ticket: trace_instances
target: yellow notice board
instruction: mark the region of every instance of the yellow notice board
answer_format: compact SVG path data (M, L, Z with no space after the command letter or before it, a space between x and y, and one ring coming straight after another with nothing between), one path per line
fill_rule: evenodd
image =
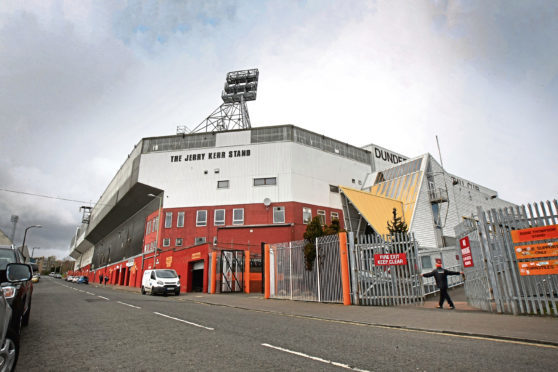
M523 242L536 241L551 239L558 239L558 225L550 225L546 226L524 229L511 231L512 239L514 243L519 243Z
M535 258L554 257L558 257L558 242L552 242L550 243L544 243L528 245L519 245L515 246L515 252L516 258L520 260L525 259Z

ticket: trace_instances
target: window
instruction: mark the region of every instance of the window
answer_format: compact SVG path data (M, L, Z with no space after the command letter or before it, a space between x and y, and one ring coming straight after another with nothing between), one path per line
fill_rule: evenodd
M317 214L320 219L320 220L323 227L326 223L326 212L323 210L319 210L318 209Z
M273 223L284 223L285 221L285 211L284 207L273 207Z
M147 223L146 234L152 233L151 232L151 221L148 221Z
M216 209L214 212L214 225L216 226L220 226L225 225L225 210L223 209Z
M269 178L255 178L254 181L254 186L271 185L276 185L276 177L271 177Z
M304 207L303 208L303 222L304 224L308 224L311 221L312 217L312 212L310 208Z
M207 224L207 211L205 210L198 210L196 216L196 226L206 226Z
M183 238L176 238L175 245L178 247L183 245Z
M206 237L196 237L195 240L195 245L204 244L206 241Z
M164 238L163 241L163 247L169 247L170 245L170 238Z
M173 213L171 212L166 212L165 217L165 228L171 228L172 226L172 217Z
M429 256L422 256L421 259L422 268L425 269L432 269L432 264L431 257Z
M330 192L339 193L339 187L334 185L329 185L330 189Z
M184 218L185 212L178 212L177 221L177 227L184 227Z
M331 212L331 219L332 221L336 219L337 220L339 220L339 213L337 212Z
M220 189L228 189L229 187L229 180L222 180L217 182L217 188Z
M158 231L158 227L159 217L157 217L153 220L152 227L152 232Z
M244 224L244 209L242 208L238 208L240 209L233 209L233 225L240 225Z

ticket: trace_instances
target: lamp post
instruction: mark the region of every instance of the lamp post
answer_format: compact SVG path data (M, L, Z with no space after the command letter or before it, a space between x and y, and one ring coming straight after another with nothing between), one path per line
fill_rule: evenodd
M158 195L155 195L151 193L147 195L147 196L160 198L159 199L159 207L157 221L157 230L156 243L154 255L153 265L153 269L157 268L156 267L156 258L158 249L160 233L161 214L162 204L162 196Z
M22 246L22 252L25 248L25 245L26 237L28 230L32 228L42 228L42 225L32 225L27 227L26 227L24 232L24 236Z
M33 247L31 257L32 260L34 257L34 250L36 249L40 249L40 247Z

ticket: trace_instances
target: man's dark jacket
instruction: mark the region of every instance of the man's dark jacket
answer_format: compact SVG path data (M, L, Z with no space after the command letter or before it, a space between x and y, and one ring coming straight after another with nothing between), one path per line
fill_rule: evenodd
M435 269L429 273L423 274L423 277L430 277L434 276L435 278L436 284L438 288L443 289L447 289L448 287L447 280L447 276L452 275L460 275L460 272L456 272L444 269L445 268L437 268Z

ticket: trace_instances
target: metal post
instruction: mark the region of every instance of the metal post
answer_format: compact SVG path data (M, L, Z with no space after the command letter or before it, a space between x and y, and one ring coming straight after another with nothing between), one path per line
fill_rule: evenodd
M351 270L350 269L351 276L352 288L353 300L353 304L359 304L359 299L358 301L359 293L357 279L357 269L355 259L356 254L354 242L354 235L353 231L348 233L349 255Z
M293 282L292 267L292 246L290 241L289 243L289 270L290 288L290 298L292 301L293 297L293 285L292 280Z
M319 263L318 244L318 238L315 239L316 257L317 277L317 282L318 298L318 302L321 302L321 297L320 278Z

